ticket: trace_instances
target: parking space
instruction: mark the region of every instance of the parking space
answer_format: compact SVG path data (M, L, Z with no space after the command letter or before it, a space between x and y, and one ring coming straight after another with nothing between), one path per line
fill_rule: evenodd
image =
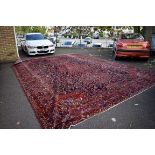
M87 45L87 47L92 47L94 43L101 43L102 44L102 48L106 48L109 47L110 44L113 44L113 40L111 39L92 39L92 43ZM62 47L63 43L66 41L76 41L76 43L78 43L82 42L80 43L84 42L84 39L80 39L82 40L78 39L65 38L61 37L63 38L60 38L58 44L57 42L57 47ZM21 38L17 38L17 46L20 47L21 43Z
M55 53L55 54L44 55L28 56L22 51L20 47L19 48L19 53L20 57L22 60L34 58L46 56L51 56L63 54L81 54L93 56L98 57L102 59L106 59L112 61L117 61L113 59L115 58L114 57L113 52L111 48L56 48ZM155 57L153 54L150 59L147 61L143 59L129 58L125 58L118 61L116 62L123 64L129 65L131 66L138 67L146 69L154 69L155 67Z
M92 39L92 43L87 45L89 46L87 47L93 47L91 46L95 43L101 43L103 48L109 47L110 46L108 45L113 43L113 40L109 39ZM56 46L61 47L64 42L68 40L76 41L77 43L84 42L84 39L79 40L81 39L73 39L65 38L61 38L59 43L56 44L58 45Z

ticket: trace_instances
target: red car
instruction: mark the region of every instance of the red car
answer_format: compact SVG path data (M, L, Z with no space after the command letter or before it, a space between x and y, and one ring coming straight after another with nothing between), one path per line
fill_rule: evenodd
M137 33L125 33L127 34L122 34L119 39L117 39L114 43L113 52L114 50L115 60L119 58L128 57L136 57L148 59L150 56L150 45L148 41L144 41L144 39L142 35Z

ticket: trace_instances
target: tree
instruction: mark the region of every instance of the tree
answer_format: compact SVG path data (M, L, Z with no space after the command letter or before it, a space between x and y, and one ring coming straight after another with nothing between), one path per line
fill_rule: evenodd
M56 46L57 48L57 44L58 32L60 32L62 28L61 26L55 26L53 27L54 31L54 35L56 38Z
M45 26L32 26L31 28L32 32L37 32L45 34L47 29Z
M31 27L29 26L16 26L15 29L17 34L23 34L27 33L31 31Z
M47 27L43 26L16 26L15 29L17 34L22 34L34 32L39 32L45 34L47 29Z
M135 34L136 33L140 33L140 26L133 26Z
M113 31L113 26L98 26L98 30L99 29L102 31Z

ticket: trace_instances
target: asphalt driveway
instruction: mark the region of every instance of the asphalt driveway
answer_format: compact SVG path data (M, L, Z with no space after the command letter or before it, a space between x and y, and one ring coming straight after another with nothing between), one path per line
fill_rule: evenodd
M31 129L40 128L40 126L28 101L14 73L12 69L12 67L13 63L8 63L4 64L0 64L0 128L3 129Z
M86 48L82 49L78 48L56 48L56 50L55 54L45 55L29 56L28 56L22 51L21 50L19 46L19 53L20 57L22 60L36 58L36 57L51 56L63 54L73 54L71 53L77 54L81 54L93 56L112 61L115 61L113 55L112 48ZM135 59L125 58L118 61L117 61L118 63L130 65L136 67L141 67L147 69L154 69L155 67L155 55L154 55L147 61L143 59Z

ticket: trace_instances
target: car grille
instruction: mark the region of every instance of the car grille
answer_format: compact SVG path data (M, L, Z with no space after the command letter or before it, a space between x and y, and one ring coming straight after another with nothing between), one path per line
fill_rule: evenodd
M48 46L37 46L37 49L41 49L48 48Z
M50 51L48 50L46 51L36 51L39 53L48 53Z

